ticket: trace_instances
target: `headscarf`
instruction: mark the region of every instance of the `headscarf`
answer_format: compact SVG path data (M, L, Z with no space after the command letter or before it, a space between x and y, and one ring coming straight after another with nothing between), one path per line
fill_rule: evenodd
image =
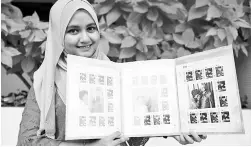
M45 57L43 62L39 69L34 73L34 80L33 85L37 102L40 110L40 127L37 133L39 136L45 129L45 135L50 138L54 139L55 137L55 92L60 91L64 91L66 84L66 64L62 61L60 57L64 49L64 37L67 26L71 18L77 10L82 9L86 10L91 16L96 24L99 32L99 25L96 13L92 6L88 1L84 0L58 0L52 7L50 11L49 22L49 28L47 34L46 48L45 53ZM93 57L102 60L109 59L97 49ZM65 104L65 93L59 93L59 95ZM58 66L59 62L64 64L60 64L59 69ZM56 79L55 74L59 75ZM58 90L55 86L55 82L58 88ZM65 71L60 67L64 67Z

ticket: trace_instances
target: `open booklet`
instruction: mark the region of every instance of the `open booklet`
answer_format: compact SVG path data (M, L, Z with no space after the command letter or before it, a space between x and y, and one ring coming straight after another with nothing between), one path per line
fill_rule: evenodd
M109 61L104 61L71 55L67 56L67 89L66 112L66 128L65 137L67 140L80 139L88 139L101 138L110 134L118 130L128 137L155 136L179 135L182 131L186 133L194 129L198 133L244 133L244 129L242 117L240 100L232 46L230 45L174 59L167 59L140 61L125 63L116 63Z

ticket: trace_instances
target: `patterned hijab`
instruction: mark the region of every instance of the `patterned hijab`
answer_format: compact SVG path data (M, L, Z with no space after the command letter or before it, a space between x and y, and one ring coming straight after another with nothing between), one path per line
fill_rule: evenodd
M71 18L78 9L85 9L92 17L99 31L99 26L97 17L95 12L91 4L85 0L58 0L52 7L50 11L49 22L49 27L47 35L46 48L45 53L45 57L43 62L39 69L34 73L34 80L33 84L36 98L40 111L40 127L36 135L41 135L41 131L45 131L45 135L51 138L55 139L55 92L58 92L63 102L65 103L65 93L64 93L66 85L66 62L62 62L62 58L61 54L64 50L64 37L67 26ZM107 60L108 58L102 53L101 53L98 48L93 57L102 60Z

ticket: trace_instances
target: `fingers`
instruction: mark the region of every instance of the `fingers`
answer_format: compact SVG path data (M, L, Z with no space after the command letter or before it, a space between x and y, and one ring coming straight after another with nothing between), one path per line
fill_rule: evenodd
M117 131L111 134L112 135L107 136L108 140L114 140L116 138L120 138L121 134L119 131Z
M179 142L180 142L180 136L178 135L176 136L171 136L174 138Z
M188 144L187 143L183 135L184 134L182 134L178 136L174 136L174 137L180 144L184 145Z
M115 146L119 145L119 144L129 140L129 138L127 137L122 137L118 139L117 139L112 142L112 145Z
M207 137L207 135L205 134L203 134L198 136L201 136L199 137L205 140Z
M191 131L190 134L192 135L184 134L179 135L175 136L171 136L174 138L181 144L184 145L189 144L193 144L195 140L195 142L200 142L203 140L201 139L206 139L207 137L208 136L204 134L202 135L198 135L195 131Z
M196 132L192 131L190 133L194 141L199 142L203 141L202 140L202 139Z
M193 144L194 142L194 141L189 135L185 134L183 135L185 139L188 144Z

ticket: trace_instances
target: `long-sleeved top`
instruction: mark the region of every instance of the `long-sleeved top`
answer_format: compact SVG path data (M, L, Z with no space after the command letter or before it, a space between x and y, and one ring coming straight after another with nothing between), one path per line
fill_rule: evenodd
M20 124L20 128L18 136L18 140L17 145L19 146L23 145L26 146L30 145L35 146L39 145L44 146L58 146L61 142L65 140L65 115L66 107L59 95L58 95L56 91L55 98L55 104L56 124L56 128L55 139L52 139L44 135L37 136L37 131L39 130L40 118L40 110L36 100L34 89L33 87L32 87L29 92L24 110L22 114L22 119ZM128 141L129 144L134 146L145 145L149 138L143 137L136 138L134 137ZM76 142L79 141L89 143L87 142L95 141L93 140L76 140ZM127 145L124 143L120 144L123 145Z

